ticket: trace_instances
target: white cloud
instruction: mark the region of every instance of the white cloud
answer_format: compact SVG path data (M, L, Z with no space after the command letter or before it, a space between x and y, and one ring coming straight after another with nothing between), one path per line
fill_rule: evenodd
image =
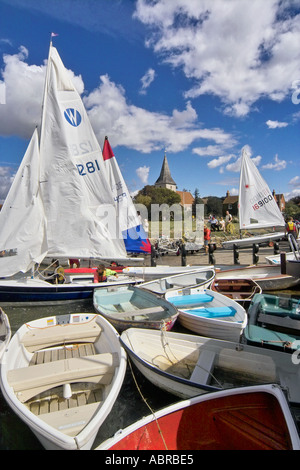
M151 167L144 166L136 169L136 173L139 178L143 184L143 185L147 185L148 183L148 179L150 168Z
M28 51L24 46L20 46L18 54L10 55L7 54L3 56L4 66L2 73L2 84L5 88L5 104L0 106L0 131L3 136L17 135L24 138L30 138L34 129L40 122L42 101L43 95L46 65L28 65L26 61L28 57ZM75 86L81 94L84 89L83 83L81 77L75 76L73 72L68 71Z
M286 201L287 201L295 197L296 197L300 196L300 188L297 188L295 189L290 192L285 193L284 196Z
M235 155L229 155L227 156L222 156L218 158L212 160L206 165L210 168L215 168L220 166L223 165L229 161L233 158L235 158Z
M185 109L181 110L174 109L171 114L152 112L134 105L127 102L125 90L120 85L113 83L107 75L101 75L99 86L90 93L84 96L83 100L95 131L99 142L103 142L104 135L109 134L113 146L122 145L146 153L164 148L170 152L182 151L195 142L203 139L211 141L215 144L231 146L234 141L231 135L218 128L212 129L202 128L197 121L197 113L189 101ZM0 106L0 130L2 136L17 135L29 139L34 129L40 122L41 109L46 65L27 65L26 60L29 52L21 46L19 54L4 56L4 65L2 76L6 91L6 104ZM70 76L79 93L83 92L84 84L81 76L75 76L73 72L69 70Z
M181 111L174 109L171 115L149 111L131 104L127 103L124 89L119 85L114 84L106 74L100 77L100 85L87 96L84 101L97 136L100 140L105 132L109 134L114 146L121 145L132 148L143 153L147 153L164 148L169 152L177 152L183 150L196 141L203 139L210 140L218 144L228 145L234 142L232 136L221 129L209 129L201 128L197 122L197 113L188 101L185 109Z
M296 176L294 177L290 180L288 184L295 187L296 188L300 188L300 177L298 176Z
M282 122L269 120L267 121L266 122L267 126L271 129L281 128L289 126L287 122Z
M14 179L14 175L12 175L12 170L10 167L6 166L0 166L0 202L2 205L10 188L13 180Z
M300 77L300 18L290 8L290 2L280 2L276 0L212 0L159 0L152 2L145 0L137 0L135 17L149 27L149 35L146 44L162 57L163 61L174 67L180 67L194 84L186 93L186 98L195 98L204 94L212 94L218 96L222 101L225 113L243 117L248 114L256 101L263 97L275 101L281 101L290 93L293 81Z
M214 145L209 145L205 147L197 147L192 150L193 153L198 155L201 156L217 156L223 153L224 149L220 146Z
M278 155L275 155L274 159L274 163L270 163L262 166L261 168L264 170L266 169L270 169L278 171L285 169L287 164L285 160L279 160Z
M142 87L139 93L142 94L146 94L146 91L150 85L153 81L155 77L155 73L154 69L150 68L149 68L145 74L141 79Z

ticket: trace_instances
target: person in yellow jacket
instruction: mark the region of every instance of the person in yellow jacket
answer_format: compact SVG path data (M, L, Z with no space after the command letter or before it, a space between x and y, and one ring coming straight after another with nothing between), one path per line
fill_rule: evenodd
M296 224L294 222L292 217L289 217L287 222L286 225L286 229L287 235L290 234L297 240L298 236L298 230Z
M99 265L96 270L94 277L94 282L106 282L107 280L107 276L111 276L113 275L117 277L117 272L105 267L105 265Z
M57 284L62 284L65 282L65 278L64 273L65 272L63 267L61 266L60 265L58 261L56 261L55 264L54 279L54 283Z

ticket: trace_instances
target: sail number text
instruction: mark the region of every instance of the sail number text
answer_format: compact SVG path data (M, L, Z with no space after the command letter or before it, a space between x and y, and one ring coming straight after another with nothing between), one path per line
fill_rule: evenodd
M84 164L78 164L76 165L79 173L79 175L83 176L93 173L97 171L100 171L100 167L98 161L96 160L92 161L89 161Z

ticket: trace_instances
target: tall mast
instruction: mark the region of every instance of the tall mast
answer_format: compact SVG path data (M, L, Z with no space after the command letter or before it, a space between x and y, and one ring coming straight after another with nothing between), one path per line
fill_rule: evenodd
M40 127L39 138L39 143L41 144L42 139L43 127L46 112L45 108L46 104L46 98L47 94L49 77L50 69L50 61L52 45L52 41L53 33L51 33L50 39L50 43L49 48L47 66L44 87L43 97L41 115Z

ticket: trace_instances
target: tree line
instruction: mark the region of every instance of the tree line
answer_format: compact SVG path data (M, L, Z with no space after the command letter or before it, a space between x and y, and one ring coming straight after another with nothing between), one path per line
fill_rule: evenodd
M133 200L134 204L142 204L147 208L149 220L151 220L151 204L166 204L170 206L174 204L179 204L181 201L180 195L169 189L163 188L159 188L153 185L147 185L140 190ZM196 204L204 204L204 216L207 217L211 214L213 214L217 217L223 216L223 205L224 197L210 196L205 197L205 205L203 200L200 196L199 189L197 188L193 192L194 201L192 206L193 216L196 212ZM287 201L284 214L285 217L292 217L295 219L300 220L300 195ZM185 188L183 191L187 191Z

